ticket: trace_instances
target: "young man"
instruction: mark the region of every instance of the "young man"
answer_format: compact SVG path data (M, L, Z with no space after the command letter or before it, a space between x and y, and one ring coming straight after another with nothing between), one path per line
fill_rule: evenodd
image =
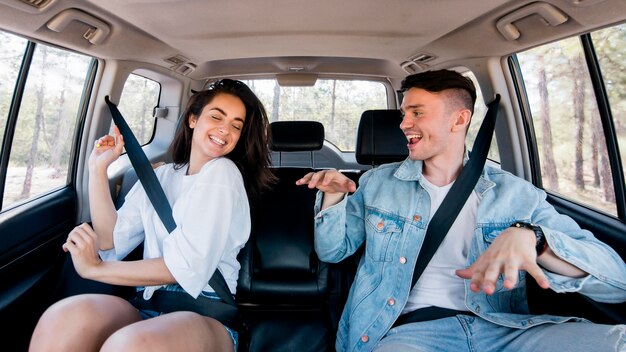
M316 206L315 246L321 261L338 262L352 254L365 242L365 249L340 322L336 345L337 351L537 351L613 351L626 349L626 327L590 324L579 318L529 314L525 285L528 273L542 288L562 292L579 292L597 301L615 303L626 301L626 266L619 255L569 218L556 212L546 200L546 194L529 183L499 169L486 167L453 225L415 286L410 288L417 255L430 220L468 159L464 143L476 97L475 88L470 80L453 71L442 70L411 75L402 82L404 97L401 108L404 117L400 126L408 141L409 156L404 162L383 165L364 174L357 190L354 183L336 170L328 170L308 174L296 183L320 190ZM420 321L392 327L400 315L419 309Z

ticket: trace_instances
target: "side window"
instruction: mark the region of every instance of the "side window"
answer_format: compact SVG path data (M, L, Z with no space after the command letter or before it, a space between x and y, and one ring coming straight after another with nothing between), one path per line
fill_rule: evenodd
M612 215L617 215L617 209L607 145L598 106L581 39L574 37L532 49L517 55L531 112L540 166L542 184L545 189ZM616 106L623 104L624 90L626 86L626 76L617 71L611 71L615 76L605 82L616 99L623 98L616 101ZM611 49L609 44L605 46L605 62L619 57L619 50L624 51L624 36L622 28L621 43L617 44L617 50ZM623 68L622 60L617 60L611 70ZM626 121L622 115L621 120L622 127L621 136L624 143L624 125ZM612 34L604 34L599 42L605 41ZM616 110L613 116L620 116Z
M0 143L3 143L7 119L14 91L27 43L27 40L0 31L0 133Z
M126 81L120 98L119 109L141 145L147 144L151 141L154 131L155 119L153 116L153 109L158 106L160 93L160 84L154 81L135 74L131 74Z
M0 182L3 182L2 206L3 210L17 203L37 196L67 185L69 180L68 173L71 167L70 155L72 150L76 126L81 110L83 92L88 75L92 66L92 58L44 45L31 43L25 52L25 41L8 34L1 34L0 56L9 60L0 60L0 107L2 128L13 131L12 140L4 141L2 150L3 160ZM14 112L10 117L8 104L22 93L21 99L15 99ZM21 76L26 83L22 86L15 85L16 77ZM20 71L19 64L25 61L25 69Z
M626 24L601 30L590 34L598 59L610 106L618 145L620 152L622 169L626 164L626 63L624 58L626 58ZM610 178L610 170L607 164L605 169L600 170L601 176L600 180ZM607 191L604 196L607 197L609 202L616 202L615 195Z
M478 132L486 114L487 110L486 102L484 100L480 86L475 76L471 71L468 71L463 74L472 80L476 88L476 94L477 96L471 123L470 124L466 138L466 144L467 148L471 148L476 138ZM495 134L493 136L488 154L488 158L493 161L499 163L500 161L499 151L497 145L497 140Z

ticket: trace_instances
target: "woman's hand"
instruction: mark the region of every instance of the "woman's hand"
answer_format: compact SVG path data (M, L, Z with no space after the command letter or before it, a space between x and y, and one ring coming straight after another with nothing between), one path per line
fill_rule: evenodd
M106 170L110 164L116 160L122 153L124 146L123 138L117 126L114 126L114 136L108 135L102 137L96 140L94 148L89 158L89 167L91 171Z
M81 277L89 279L95 277L95 271L102 262L98 253L98 237L89 224L83 223L72 230L68 236L66 242L62 247L65 252L70 252L76 271Z

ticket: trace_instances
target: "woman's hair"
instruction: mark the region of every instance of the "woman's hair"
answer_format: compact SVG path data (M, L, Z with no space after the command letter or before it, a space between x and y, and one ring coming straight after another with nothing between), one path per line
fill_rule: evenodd
M253 199L257 198L262 190L270 186L276 179L270 168L269 140L270 140L267 114L261 102L248 86L239 80L223 79L210 85L206 90L198 92L192 96L185 110L182 120L170 147L170 151L176 170L189 163L191 150L193 131L188 122L192 115L199 117L205 107L219 94L228 94L239 98L244 104L246 111L246 116L240 137L234 149L225 156L234 162L242 173L247 194L251 205Z

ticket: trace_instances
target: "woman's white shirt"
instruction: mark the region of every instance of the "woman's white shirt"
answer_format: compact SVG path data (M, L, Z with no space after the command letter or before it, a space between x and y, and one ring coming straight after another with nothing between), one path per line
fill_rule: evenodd
M118 215L113 234L114 249L99 252L103 260L121 260L143 241L144 245L143 257L147 259L163 257L167 267L178 283L185 291L195 298L203 291L214 291L207 283L217 267L223 275L231 292L235 294L240 265L237 259L238 253L248 240L250 232L250 214L249 205L241 174L233 162L226 158L217 158L206 163L196 175L186 175L187 165L177 170L172 163L159 167L155 171L173 211L173 215L177 227L172 233L168 233L149 200L142 186L137 182L129 192L122 207L118 211ZM163 286L151 286L144 289L144 298L149 299L155 290Z

